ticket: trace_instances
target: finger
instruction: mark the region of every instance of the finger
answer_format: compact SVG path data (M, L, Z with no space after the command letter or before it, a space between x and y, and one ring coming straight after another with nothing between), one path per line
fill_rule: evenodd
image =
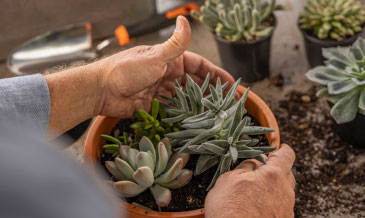
M263 163L257 160L253 159L249 159L247 160L246 160L240 163L235 169L239 169L242 173L243 170L243 172L247 172L256 170L259 166L263 165ZM267 159L266 155L264 158Z
M232 76L226 71L221 68L220 68L204 58L197 54L187 51L183 54L184 60L184 68L185 72L191 74L191 75L195 75L203 80L206 76L209 71L210 75L211 83L215 84L216 81L219 76L223 84L226 82L228 82L230 86L234 83L234 80Z
M187 19L183 16L178 16L178 17L176 21L176 27L174 32L170 39L161 44L155 46L157 52L156 53L158 57L159 58L160 58L166 63L174 59L183 54L186 49L187 49L190 42L191 35L191 31L189 23Z
M293 165L295 158L295 154L294 152L289 145L285 144L282 144L279 150L276 151L272 153L272 154L269 159L268 157L267 164L271 166L275 166L281 169L286 173L290 171Z

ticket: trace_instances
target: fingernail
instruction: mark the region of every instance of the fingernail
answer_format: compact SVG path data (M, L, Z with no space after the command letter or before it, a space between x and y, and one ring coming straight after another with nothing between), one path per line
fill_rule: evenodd
M183 27L182 22L181 18L182 20L182 16L181 15L177 17L176 25L175 30L175 32L180 32L182 29Z

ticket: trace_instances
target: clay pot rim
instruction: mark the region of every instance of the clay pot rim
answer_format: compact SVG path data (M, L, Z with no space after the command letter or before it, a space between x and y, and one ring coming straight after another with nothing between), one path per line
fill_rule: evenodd
M256 104L257 113L262 115L264 118L264 124L259 124L268 127L272 128L276 131L269 133L265 135L268 139L270 146L276 147L277 149L280 148L280 134L278 124L276 119L274 115L270 109L264 101L251 90L248 95L246 103L252 103ZM141 216L156 217L200 217L204 215L204 208L194 210L178 212L161 212L143 209L128 203L122 200L122 204L130 213ZM91 125L85 141L84 148L84 152L85 158L90 159L89 163L91 168L95 169L96 167L95 162L98 158L93 148L95 137L97 131L104 122L108 119L112 119L118 122L120 118L112 118L104 116L97 116ZM241 96L244 92L248 89L239 84L237 91ZM254 117L259 120L255 115ZM250 105L246 105L246 109L247 107ZM246 110L250 111L249 109Z

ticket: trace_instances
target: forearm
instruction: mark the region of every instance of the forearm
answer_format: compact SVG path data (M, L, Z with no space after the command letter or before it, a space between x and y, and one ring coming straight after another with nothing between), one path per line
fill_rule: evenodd
M50 117L47 131L47 135L54 137L63 133L80 123L96 115L97 115L96 107L98 99L99 90L98 81L98 75L101 69L98 64L94 63L94 64L73 68L53 74L45 76L49 88L51 103Z

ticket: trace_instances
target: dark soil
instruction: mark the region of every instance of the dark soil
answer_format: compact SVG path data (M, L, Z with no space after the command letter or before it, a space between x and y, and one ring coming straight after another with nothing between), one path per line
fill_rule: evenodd
M306 93L294 92L290 93L287 100L280 102L280 107L273 110L278 119L281 135L281 141L291 145L296 154L296 159L293 170L296 180L296 193L295 216L298 217L365 217L365 144L363 148L355 147L341 140L333 131L334 122L329 113L329 107L325 99L319 99L315 97L315 87Z
M210 183L212 179L217 168L217 166L211 168L204 173L198 176L193 176L192 180L188 184L181 188L173 190L171 190L172 195L172 199L170 203L167 207L161 208L163 212L169 212L186 211L191 210L200 209L204 207L204 202L207 192L206 190ZM158 212L158 208L153 197L153 196L149 190L148 190L135 197L126 199L127 202L132 203L134 202L149 208ZM125 119L120 121L112 131L113 134L120 132L121 134L125 131L131 134L134 132L129 127L133 120L129 119ZM194 171L198 157L197 155L191 155L188 163L185 168ZM264 135L251 136L260 139L260 143L256 146L268 146L268 142ZM105 161L114 159L111 156L111 155L103 153L101 159L101 163L106 171L105 165ZM252 118L253 125L259 125L258 121ZM238 161L236 164L231 166L232 169L240 163Z

